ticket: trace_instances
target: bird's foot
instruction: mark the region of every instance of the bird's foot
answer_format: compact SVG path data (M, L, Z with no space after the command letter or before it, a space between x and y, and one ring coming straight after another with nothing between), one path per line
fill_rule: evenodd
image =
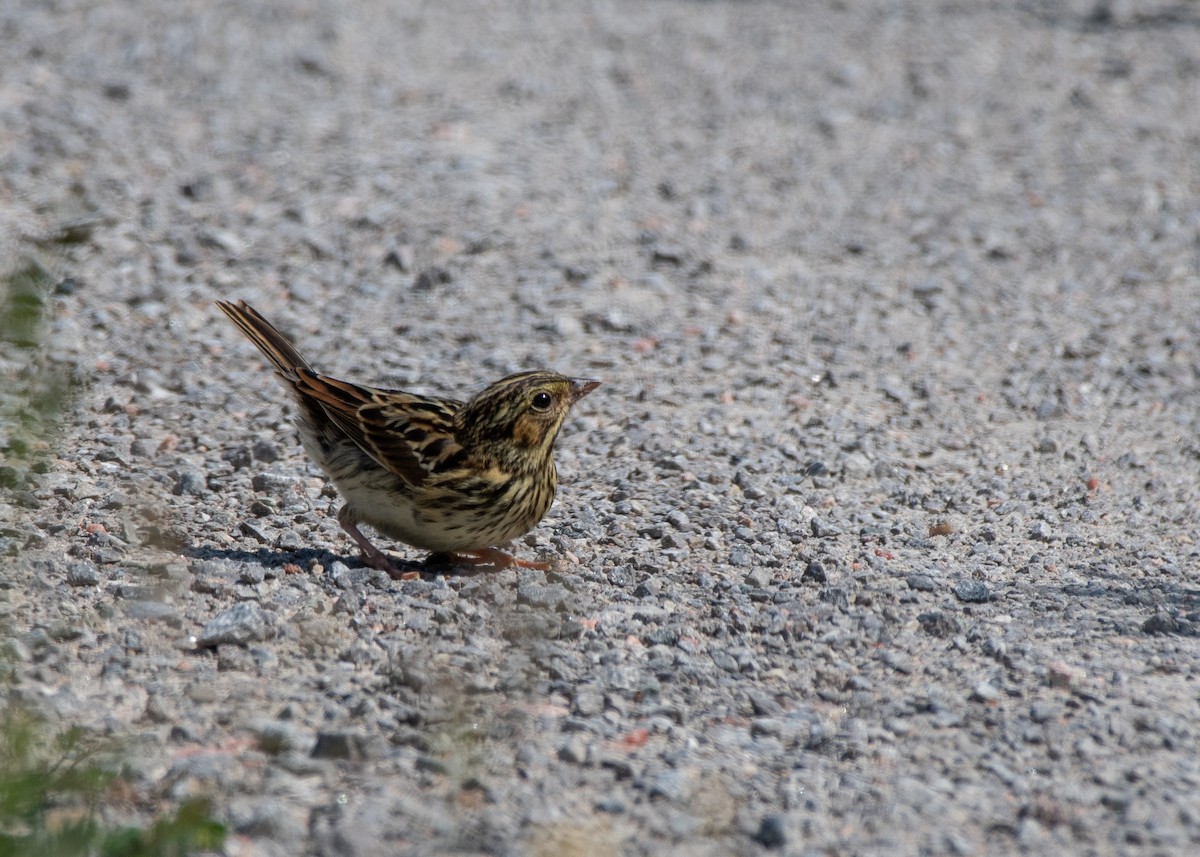
M419 572L410 570L405 572L397 568L385 554L370 543L357 527L353 524L342 521L341 524L346 531L358 545L362 562L369 567L387 573L393 580L411 580L419 578Z
M504 551L494 548L483 548L467 551L455 552L445 555L454 563L463 565L488 567L486 570L500 570L505 568L514 567L526 568L545 571L551 569L551 564L547 562L526 560L514 556Z
M387 573L393 580L415 580L420 578L420 573L415 570L401 570L392 563L385 554L377 550L373 554L369 554L364 551L360 555L362 562L369 567Z

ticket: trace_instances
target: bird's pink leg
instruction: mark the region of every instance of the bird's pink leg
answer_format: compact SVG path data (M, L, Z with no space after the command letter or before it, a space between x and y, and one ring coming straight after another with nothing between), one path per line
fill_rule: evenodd
M419 573L415 571L403 572L396 568L385 554L371 544L354 523L344 518L339 512L339 522L343 528L357 544L360 550L363 563L371 568L386 572L392 579L401 580L418 579Z

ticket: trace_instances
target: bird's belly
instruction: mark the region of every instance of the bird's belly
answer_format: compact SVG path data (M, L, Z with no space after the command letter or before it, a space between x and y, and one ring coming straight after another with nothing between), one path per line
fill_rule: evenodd
M440 522L430 521L419 513L411 498L397 492L362 486L348 487L338 484L339 489L358 519L368 524L383 535L412 546L435 552L443 552L467 549L471 540L458 533L447 530Z
M430 502L427 496L414 496L410 487L391 476L377 471L369 477L362 473L353 477L333 480L349 508L353 519L369 525L383 535L411 546L434 552L467 551L506 543L532 529L541 515L532 520L521 519L511 514L497 514L495 509L479 509L468 512Z
M385 470L353 443L341 437L323 438L312 432L305 433L302 426L301 437L307 452L333 482L346 504L349 518L357 523L366 523L383 535L412 546L436 552L463 550L453 535L419 514L414 489L394 474Z
M537 486L527 486L523 492L503 491L482 501L486 492L473 485L468 487L440 485L421 488L412 486L379 465L350 442L322 447L318 442L305 445L334 483L347 505L350 519L369 525L383 535L412 546L435 552L469 551L504 544L526 533L535 526L551 505L555 487L553 478Z

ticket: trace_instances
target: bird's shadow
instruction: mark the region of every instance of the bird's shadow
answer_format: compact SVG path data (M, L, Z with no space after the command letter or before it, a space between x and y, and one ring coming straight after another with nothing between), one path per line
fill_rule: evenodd
M293 565L305 570L311 568L314 562L328 569L337 561L356 571L373 571L358 556L336 554L327 550L309 549L286 551L263 547L253 550L188 545L183 547L181 552L190 558L198 560L215 560L251 564L280 569ZM455 564L446 555L432 554L421 560L405 559L389 552L388 556L399 573L416 573L422 576L439 575L471 577L481 569Z

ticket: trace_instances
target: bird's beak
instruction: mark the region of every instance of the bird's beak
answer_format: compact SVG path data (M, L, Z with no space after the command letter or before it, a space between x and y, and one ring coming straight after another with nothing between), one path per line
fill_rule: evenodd
M598 387L601 382L597 380L585 379L570 379L571 403L573 404Z

